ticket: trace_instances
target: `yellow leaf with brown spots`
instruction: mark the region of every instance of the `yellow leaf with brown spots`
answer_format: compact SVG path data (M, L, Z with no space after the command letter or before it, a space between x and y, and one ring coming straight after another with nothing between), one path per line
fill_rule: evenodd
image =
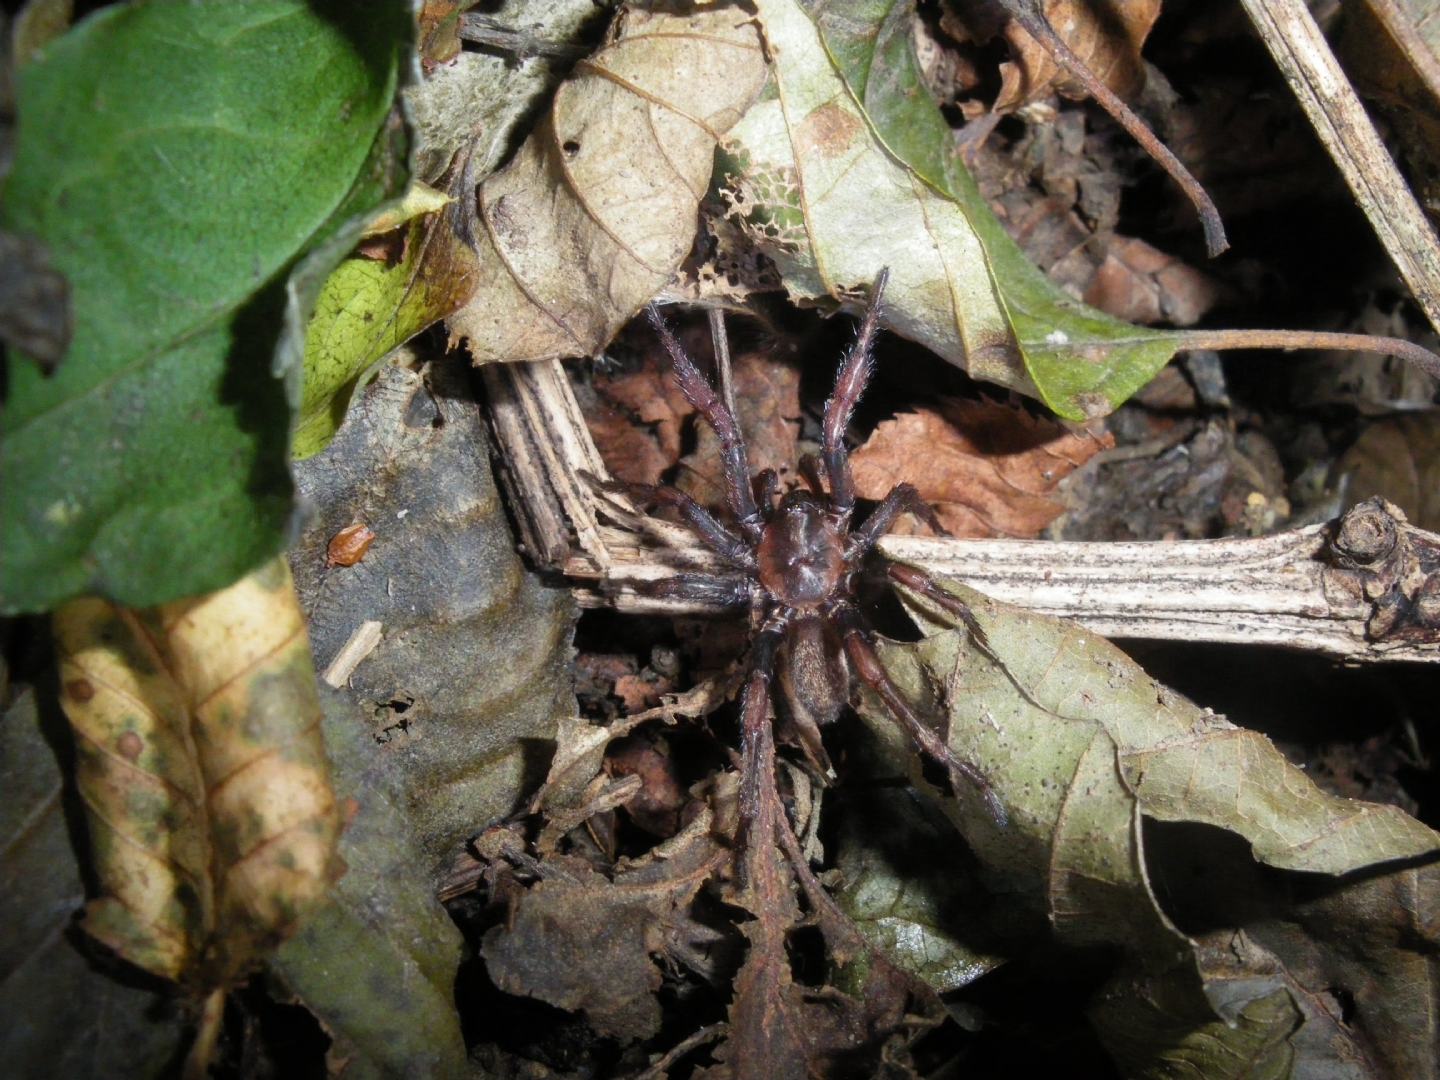
M85 806L100 896L87 906L84 929L144 970L201 989L224 988L245 974L321 899L342 869L334 853L341 826L320 731L320 710L306 631L287 566L282 557L220 592L144 610L125 609L96 598L77 599L55 612L53 627L59 658L62 704L76 737L76 788Z

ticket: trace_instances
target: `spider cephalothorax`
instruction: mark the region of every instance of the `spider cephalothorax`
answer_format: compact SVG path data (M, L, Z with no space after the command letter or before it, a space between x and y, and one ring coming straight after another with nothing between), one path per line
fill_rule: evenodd
M824 407L821 455L800 462L806 486L777 499L775 474L767 469L751 481L745 444L736 420L653 307L647 313L673 362L676 377L685 396L717 433L722 449L727 502L735 524L723 522L683 492L667 486L608 484L643 503L672 507L729 569L717 575L685 573L656 584L656 591L672 597L702 596L751 613L754 627L742 700L742 818L753 824L762 801L762 791L773 785L773 737L770 725L771 684L778 681L786 706L785 715L807 756L823 775L831 772L818 731L848 703L852 674L881 697L892 716L926 754L948 768L953 782L974 784L998 818L1002 813L984 776L952 754L944 740L920 719L886 673L874 649L874 634L855 599L854 582L875 546L902 512L914 512L939 528L933 512L910 484L897 484L858 527L852 527L856 497L843 435L867 382L887 271L880 271L855 342L842 363L833 394ZM914 567L886 563L889 578L923 594L979 632L969 611Z

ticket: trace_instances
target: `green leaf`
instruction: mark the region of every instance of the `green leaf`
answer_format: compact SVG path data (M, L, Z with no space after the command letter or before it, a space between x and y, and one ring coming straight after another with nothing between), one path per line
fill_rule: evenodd
M442 213L413 219L407 230L402 257L393 265L363 256L346 259L327 279L318 297L305 340L305 387L295 431L293 454L299 460L325 448L344 418L353 394L373 376L380 361L394 349L459 306L473 288L472 267L456 257L467 250L453 232L452 214Z
M757 105L734 132L729 194L755 240L775 261L791 294L801 298L844 297L869 283L884 264L891 268L887 324L975 375L1039 397L1059 415L1076 420L1109 412L1148 381L1173 355L1181 339L1177 333L1132 326L1067 297L1028 261L991 212L960 159L955 137L924 86L911 42L914 0L863 0L843 5L793 0L758 0L757 5L774 58L775 98Z
M59 39L20 75L15 158L0 225L41 239L72 288L75 337L56 374L47 380L24 358L9 362L9 399L0 441L0 610L38 610L90 591L136 607L215 589L237 578L283 547L292 511L287 434L299 389L299 337L313 293L353 237L347 222L396 190L404 180L388 118L412 35L409 10L400 0L360 6L259 0L239 6L157 2L107 8Z

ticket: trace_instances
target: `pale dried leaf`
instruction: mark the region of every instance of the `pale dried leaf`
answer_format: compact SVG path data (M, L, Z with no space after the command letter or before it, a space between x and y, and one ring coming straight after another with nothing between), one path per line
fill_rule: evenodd
M325 895L339 868L334 854L340 823L319 728L320 712L305 626L286 564L278 559L221 592L139 613L96 599L77 600L57 611L54 622L64 707L78 738L77 786L87 806L101 897L88 905L84 928L130 961L158 975L207 987L224 987L245 974Z
M697 8L685 15L625 8L617 17L603 46L557 90L552 105L510 164L481 184L473 230L477 254L476 289L469 303L448 321L452 341L465 340L475 363L593 355L669 280L692 245L699 202L708 185L716 142L742 115L764 83L765 66L753 20L738 7Z

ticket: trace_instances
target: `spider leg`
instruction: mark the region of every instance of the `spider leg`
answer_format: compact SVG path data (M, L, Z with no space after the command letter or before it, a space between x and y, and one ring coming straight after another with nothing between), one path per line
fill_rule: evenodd
M959 758L940 736L924 723L885 671L874 648L872 632L857 609L845 603L833 610L837 619L845 628L843 638L846 655L858 677L880 697L891 716L925 754L948 769L953 781L957 773L977 790L994 820L1003 826L1007 820L1007 813L989 781L977 768Z
M999 664L1003 664L991 645L985 632L968 605L952 594L940 588L928 574L914 567L898 563L886 563L886 574L894 581L924 596L954 616L963 624L978 648L989 658Z
M898 516L907 511L915 514L943 536L950 535L941 523L933 509L910 483L902 483L895 486L864 522L862 526L851 534L846 549L846 558L852 562L861 558L886 534Z
M770 720L770 688L774 672L778 647L783 637L784 620L771 617L756 635L749 658L749 674L742 694L741 719L742 781L740 795L740 810L742 822L753 821L759 810L765 788L774 788L774 746L772 726Z
M734 415L717 394L687 354L655 306L651 305L646 310L647 316L672 360L676 378L685 397L701 414L716 433L721 443L728 502L744 534L754 542L758 541L763 525L752 491L748 458L743 436Z
M832 506L836 514L844 520L854 509L854 485L843 437L871 374L873 342L879 328L882 295L890 273L887 268L881 270L873 287L869 304L860 325L856 341L842 363L834 391L826 404L823 421L823 460L829 480Z
M745 568L753 568L755 564L754 556L748 544L712 515L689 495L673 487L611 480L602 481L589 476L590 483L606 492L628 496L637 503L649 506L665 506L675 509L705 544L732 563Z
M799 470L802 477L812 494L821 499L825 498L827 493L821 472L820 460L814 453L804 454L799 463Z
M706 607L742 611L750 607L752 600L751 584L747 578L727 577L679 571L674 576L663 578L647 578L626 580L621 584L638 596L695 603Z

